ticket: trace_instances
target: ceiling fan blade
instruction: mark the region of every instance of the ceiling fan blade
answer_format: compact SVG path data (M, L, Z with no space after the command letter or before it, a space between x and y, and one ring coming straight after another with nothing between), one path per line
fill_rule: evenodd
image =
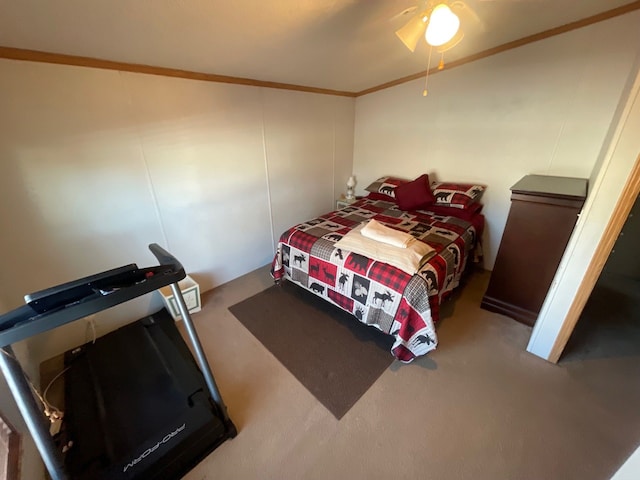
M391 22L395 21L402 17L406 17L411 14L415 12L418 8L418 6L413 6L407 8L388 19Z
M420 13L407 22L405 25L395 32L398 37L411 52L415 51L418 42L424 35L427 24L423 19L425 14Z
M454 12L461 19L461 23L468 26L471 24L471 28L476 28L482 31L485 31L485 24L473 8L471 8L468 4L461 0L454 0L450 5L450 7Z
M464 37L463 29L459 29L452 39L446 43L436 48L437 53L443 53L458 45Z

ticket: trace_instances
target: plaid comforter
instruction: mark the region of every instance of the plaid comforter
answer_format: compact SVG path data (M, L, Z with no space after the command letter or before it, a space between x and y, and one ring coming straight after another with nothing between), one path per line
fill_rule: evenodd
M436 348L438 341L434 324L438 319L439 306L443 296L456 287L477 239L476 228L470 222L454 217L442 217L426 211L407 212L400 210L394 203L364 198L350 206L294 226L281 235L272 267L272 274L276 282L285 277L352 314L361 322L374 326L395 338L391 353L399 360L407 362ZM397 268L370 258L334 247L335 242L357 225L372 218L388 226L407 232L435 249L435 253L414 276Z

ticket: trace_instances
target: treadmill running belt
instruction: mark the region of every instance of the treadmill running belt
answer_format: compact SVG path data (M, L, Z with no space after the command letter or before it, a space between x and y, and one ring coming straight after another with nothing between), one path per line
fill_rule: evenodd
M179 478L183 475L226 438L224 425L214 403L210 398L202 375L168 312L163 311L132 323L81 347L65 353L65 367L70 367L65 374L65 418L68 440L74 441L65 458L65 465L72 478L86 479L137 478Z

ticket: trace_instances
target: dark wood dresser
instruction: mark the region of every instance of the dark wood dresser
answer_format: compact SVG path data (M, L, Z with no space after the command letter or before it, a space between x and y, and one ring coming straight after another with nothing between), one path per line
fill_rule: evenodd
M536 320L587 195L587 179L536 175L527 175L512 187L511 206L489 285L481 304L482 308L509 316L518 321L532 326Z

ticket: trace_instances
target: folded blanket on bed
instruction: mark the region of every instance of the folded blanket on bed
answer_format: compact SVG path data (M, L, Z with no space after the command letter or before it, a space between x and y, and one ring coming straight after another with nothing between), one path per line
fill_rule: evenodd
M416 240L411 235L405 232L401 232L392 228L386 226L373 219L372 219L362 228L361 233L364 236L371 239L401 248L406 248L410 242Z
M423 263L433 256L435 250L427 244L412 237L405 248L398 247L369 238L361 234L363 225L360 225L349 232L340 240L334 244L334 247L369 257L375 260L387 263L400 269L411 275L415 274Z

